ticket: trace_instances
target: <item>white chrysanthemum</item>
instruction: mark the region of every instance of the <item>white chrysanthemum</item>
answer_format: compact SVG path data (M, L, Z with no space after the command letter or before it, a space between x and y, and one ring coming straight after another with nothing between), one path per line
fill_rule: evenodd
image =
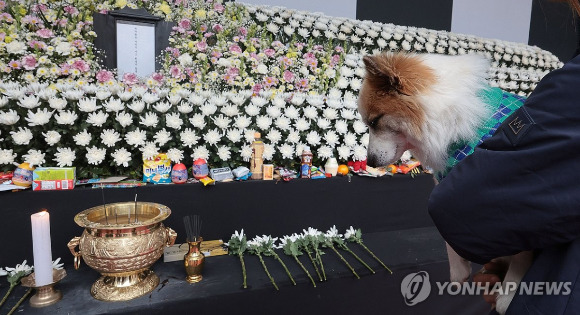
M192 156L193 160L195 160L199 158L203 159L208 160L210 151L204 146L203 145L196 147L193 151Z
M215 104L215 105L220 107L226 105L227 103L227 99L224 95L220 94L216 94L212 95L209 101L210 103Z
M218 147L217 154L220 160L224 161L225 162L229 160L231 156L230 148L226 146L223 145Z
M106 149L96 148L98 147L94 146L87 149L86 157L88 164L93 165L97 165L101 164L104 160L106 156Z
M182 102L177 108L179 112L184 114L188 114L193 111L193 107L191 104L185 103Z
M11 165L15 160L17 156L17 154L13 152L13 149L0 149L0 165L9 164Z
M130 100L134 95L134 93L130 91L123 91L125 92L118 93L117 96L124 102L126 102Z
M28 109L32 109L38 107L41 103L38 96L32 95L28 95L30 96L25 96L19 99L18 104L20 106Z
M264 146L263 159L267 161L271 161L272 160L275 153L275 149L274 145L267 143L265 143Z
M101 127L107 122L108 114L104 112L100 111L96 112L90 113L86 121L87 123L92 124L92 125L97 127Z
M309 121L304 118L299 118L295 123L295 128L299 131L304 131L310 129L310 125Z
M78 117L78 116L75 112L71 111L61 111L54 116L56 120L57 124L66 125L73 125Z
M349 159L351 155L351 151L350 147L346 146L347 145L343 145L338 147L337 146L337 150L339 159L345 161Z
M324 145L317 150L317 156L321 159L327 159L333 156L333 150L330 146Z
M96 102L97 102L96 98L83 98L78 101L78 109L83 112L93 112L101 108L101 106L98 106Z
M267 139L270 140L271 143L274 144L278 143L282 138L282 134L276 129L271 129L266 136Z
M361 161L366 160L367 156L367 150L364 146L360 145L358 145L354 147L353 152L353 159Z
M159 95L152 93L146 92L148 93L143 94L142 97L141 97L144 102L148 104L152 104L160 100Z
M267 114L271 117L274 118L276 118L280 116L281 114L280 108L275 106L268 106L266 109Z
M306 136L306 140L310 145L315 146L320 144L321 137L320 136L317 131L311 130Z
M323 116L330 120L334 120L337 119L338 115L338 113L336 109L332 108L325 108L323 111Z
M201 129L203 129L206 125L204 115L200 114L195 114L189 119L191 124L196 128Z
M338 135L332 130L330 130L326 132L324 136L324 140L332 147L333 147L339 143L339 139Z
M211 118L216 126L221 129L226 129L230 126L231 120L230 118L223 116L225 115L220 114L219 116Z
M244 133L244 138L245 142L250 143L254 141L254 135L256 131L257 130L250 129L246 129L242 132Z
M140 124L145 126L148 127L153 127L157 126L158 122L158 116L156 113L152 112L146 112L144 118L142 115L140 118Z
M118 112L116 115L116 119L119 124L123 127L126 127L133 124L133 118L131 114L123 112Z
M367 133L365 133L361 138L360 140L362 145L365 147L368 147L369 139L369 134Z
M324 129L328 129L331 125L331 121L325 118L321 118L316 121L318 127L324 130Z
M341 90L340 90L336 88L331 88L328 92L328 98L331 99L338 99L342 98L342 94Z
M73 135L73 139L78 146L87 146L90 142L92 138L91 134L90 134L86 129L81 132L77 133L74 137Z
M194 131L189 128L184 129L180 134L180 139L183 145L189 148L190 148L198 142L199 138L195 133Z
M103 144L108 147L114 147L117 142L121 140L120 134L116 131L113 129L105 129L107 130L103 130L100 136L101 139Z
M356 118L356 116L354 110L347 109L343 109L341 112L342 119L343 118L348 120L352 120Z
M56 131L53 130L45 132L42 133L46 142L49 146L52 146L60 141L61 137L61 135Z
M357 144L357 138L355 134L350 132L347 132L344 136L344 144L352 148L353 147Z
M156 143L157 143L161 146L165 145L166 143L172 139L171 133L166 130L167 129L158 130L154 137Z
M345 89L349 86L349 82L350 82L348 78L344 77L340 77L336 83L336 87L340 88L341 89Z
M256 118L256 124L259 129L264 130L268 130L270 127L272 123L272 119L270 117L262 115L261 115Z
M112 95L110 91L105 89L100 89L95 93L95 97L99 100L104 101L104 100L109 98Z
M157 147L155 142L149 141L150 142L145 142L143 146L140 149L142 153L143 159L152 159L156 157L159 153L159 148Z
M272 98L272 103L274 106L282 108L282 107L286 105L286 101L284 97L280 96L276 96L273 100Z
M350 85L353 90L356 91L360 90L360 89L362 85L362 80L358 78L352 78L350 81Z
M172 106L170 103L166 102L159 102L153 106L154 109L161 113L166 113Z
M235 126L240 129L246 129L251 123L251 119L248 117L244 115L236 117Z
M183 123L183 121L180 117L178 113L169 113L171 114L166 114L165 119L167 127L179 130L181 127Z
M280 146L279 146L278 150L281 154L283 159L293 159L294 155L294 148L293 146L286 143L285 143Z
M145 107L145 102L140 100L134 100L131 104L127 106L128 108L132 110L136 113L141 113Z
M310 106L308 106L304 108L303 112L305 117L309 119L316 119L318 116L318 111L316 107Z
M286 140L291 143L296 143L300 142L300 134L299 132L295 130L291 130L288 135Z
M208 103L206 103L200 107L200 109L203 115L207 116L211 116L212 115L217 111L217 107L215 104L207 102Z
M290 119L286 117L282 116L279 116L275 121L275 126L282 130L286 130L290 129L291 123Z
M108 112L118 112L124 110L124 106L125 107L123 103L120 99L112 98L102 104Z
M226 116L231 117L235 116L239 114L239 108L235 105L231 104L229 105L224 106L221 108L221 112L225 114Z
M298 109L297 108L293 106L288 106L290 107L286 108L284 112L285 116L291 119L296 119L300 117L300 113Z
M28 163L32 166L40 166L44 164L45 162L45 153L44 153L39 150L31 149L29 150L28 150L27 154L23 155L24 161Z
M125 141L130 145L134 147L136 147L140 146L144 144L146 139L146 132L145 130L141 130L138 128L134 130L126 133L125 137Z
M355 122L354 120L353 127L354 131L358 134L361 134L366 132L368 128L367 127L361 120L356 120Z
M233 128L235 129L229 129L226 134L226 138L230 141L235 144L241 141L242 139L242 133L240 129Z
M250 146L248 145L243 145L241 148L240 152L240 156L241 156L243 161L247 162L250 161L252 153L252 150Z
M204 139L207 143L211 145L215 145L220 141L221 137L221 136L220 132L216 129L211 129L213 130L210 130L205 134Z
M16 100L22 97L26 94L26 89L22 88L18 88L17 86L12 86L14 87L6 88L6 92L5 90L4 93L7 97L11 99Z
M335 124L335 130L340 134L345 134L347 131L348 133L348 122L347 124L346 120L337 120Z
M9 110L5 112L0 112L0 124L9 125L13 125L18 122L18 121L20 117L15 110L9 109L11 110Z
M28 115L25 119L29 124L27 125L32 126L41 126L49 122L51 117L52 117L53 111L48 111L48 109L44 108L42 109L38 109L36 113L35 113L31 110L28 111Z
M63 96L67 99L71 101L77 101L81 99L85 94L84 91L77 89L71 89L61 93L61 96Z
M126 149L124 148L120 148L111 153L111 156L117 166L129 167L129 163L130 163L132 158L132 154Z
M52 160L56 162L58 167L68 167L73 166L73 163L76 158L76 156L75 151L70 148L66 147L68 148L57 148L57 152L54 154L55 158Z
M256 115L260 114L260 108L257 106L253 104L248 104L250 105L246 106L245 111L248 115L252 116L256 116Z
M10 133L12 136L14 143L18 145L28 145L30 141L33 137L32 133L29 129L25 127L26 128L19 127L19 131L11 131Z

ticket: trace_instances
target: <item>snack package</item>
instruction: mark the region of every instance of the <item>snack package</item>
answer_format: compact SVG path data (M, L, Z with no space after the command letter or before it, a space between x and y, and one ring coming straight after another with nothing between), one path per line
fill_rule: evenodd
M153 159L143 159L143 182L147 182L157 184L167 184L171 183L171 162L165 153L160 153Z

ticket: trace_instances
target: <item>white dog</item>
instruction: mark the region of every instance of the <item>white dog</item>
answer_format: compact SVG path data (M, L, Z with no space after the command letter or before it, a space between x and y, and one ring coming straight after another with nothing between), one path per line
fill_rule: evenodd
M380 55L363 57L367 73L359 94L359 111L362 118L369 127L368 163L370 166L387 165L398 160L405 151L409 150L425 165L432 167L435 172L444 172L449 170L450 147L458 143L477 141L482 137L478 130L489 120L493 113L493 109L481 92L490 91L484 80L490 63L483 57L475 55L449 56L430 54L421 55L415 54L387 53ZM510 267L503 281L520 283L531 263L532 257L530 252L523 252L511 257L498 258L510 261ZM469 279L471 272L471 263L463 259L447 244L450 267L450 277L452 282L463 282ZM515 294L515 289L507 295L498 295L496 309L500 314L504 314Z

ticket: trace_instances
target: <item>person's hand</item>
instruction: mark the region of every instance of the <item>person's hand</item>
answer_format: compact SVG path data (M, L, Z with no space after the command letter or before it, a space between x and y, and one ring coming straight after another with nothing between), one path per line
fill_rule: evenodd
M497 260L493 260L485 265L480 271L473 276L473 282L477 284L482 287L487 287L490 291L494 286L495 284L499 282L501 283L509 267L508 263L503 260L499 259ZM484 300L492 306L492 308L495 308L497 294L489 294L489 291L486 291L483 295Z

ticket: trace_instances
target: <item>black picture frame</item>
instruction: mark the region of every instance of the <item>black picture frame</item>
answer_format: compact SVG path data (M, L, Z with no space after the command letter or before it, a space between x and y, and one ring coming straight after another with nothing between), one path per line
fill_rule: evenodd
M96 54L102 67L111 70L117 70L117 45L116 35L117 33L116 26L118 20L146 23L155 25L155 70L159 71L162 67L159 57L169 45L169 39L171 31L176 24L173 22L166 21L161 17L155 16L151 14L143 8L133 9L126 7L119 10L110 11L106 14L102 14L97 12L93 13L93 26L97 36L94 41L94 45L97 50Z

